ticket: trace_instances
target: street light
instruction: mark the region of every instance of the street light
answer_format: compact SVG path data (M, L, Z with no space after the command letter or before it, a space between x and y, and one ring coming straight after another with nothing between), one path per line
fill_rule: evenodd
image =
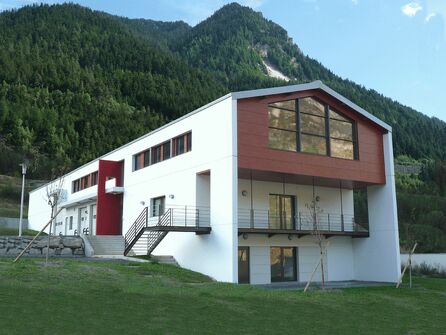
M20 213L19 228L19 236L22 236L22 225L23 211L24 193L25 182L25 178L27 167L26 163L21 163L23 164L19 164L22 168L22 182L21 201Z

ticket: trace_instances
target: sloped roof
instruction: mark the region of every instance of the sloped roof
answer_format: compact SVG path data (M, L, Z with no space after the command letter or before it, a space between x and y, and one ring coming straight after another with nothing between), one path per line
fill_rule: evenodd
M242 99L270 95L289 93L303 91L319 89L323 91L349 107L386 130L390 132L392 131L392 127L352 102L348 99L327 86L322 82L322 81L319 80L309 83L277 87L236 92L230 93L233 99Z

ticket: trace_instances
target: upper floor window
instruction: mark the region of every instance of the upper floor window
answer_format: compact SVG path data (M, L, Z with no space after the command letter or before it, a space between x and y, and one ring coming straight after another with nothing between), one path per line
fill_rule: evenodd
M168 159L175 156L191 151L192 147L192 132L189 132L171 139L165 142L152 147L144 151L137 154L133 155L133 171L135 171L143 168L160 162Z
M343 116L331 107L311 97L306 97L295 100L291 100L273 103L268 106L269 126L269 147L284 150L318 154L347 159L356 159L356 146L355 123L349 119Z
M98 179L98 171L94 171L96 172L91 173L73 181L72 184L72 193L74 193L96 185L97 185Z

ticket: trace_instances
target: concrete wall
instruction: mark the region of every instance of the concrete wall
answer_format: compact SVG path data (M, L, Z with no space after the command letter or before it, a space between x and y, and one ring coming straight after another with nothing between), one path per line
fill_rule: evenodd
M288 239L288 235L277 235L270 237L266 235L254 234L249 234L246 240L241 235L238 239L238 246L250 246L250 280L252 284L267 284L271 283L271 275L270 248L275 246L286 247L297 247L297 278L299 282L307 282L319 259L320 255L319 247L316 244L314 239L310 236ZM328 240L330 242L324 262L325 279L329 281L354 280L352 245L352 238L348 237L333 237ZM321 272L319 267L313 278L314 281L321 281Z
M296 197L297 205L297 212L304 214L310 213L305 204L311 204L313 193L313 189L311 185L284 184L275 182L255 181L252 182L252 196L251 193L251 184L250 180L242 179L238 179L238 201L240 209L249 210L251 205L251 195L252 197L254 210L269 210L269 194L279 194L292 195ZM328 214L341 214L341 193L338 188L320 187L315 185L315 195L320 197L318 204L322 211L321 215ZM342 204L344 214L349 215L354 215L353 190L342 189ZM248 193L246 196L241 195L244 190Z
M388 282L397 282L399 278L401 270L398 225L394 169L393 162L392 133L384 134L384 148L385 162L386 184L377 186L369 186L367 189L370 237L365 239L355 239L353 244L354 264L355 279L362 280Z

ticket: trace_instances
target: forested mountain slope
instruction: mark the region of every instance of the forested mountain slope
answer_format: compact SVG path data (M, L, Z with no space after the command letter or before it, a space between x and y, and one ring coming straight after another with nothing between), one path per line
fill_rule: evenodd
M438 119L428 117L379 94L335 75L316 61L304 55L288 36L285 30L249 8L234 4L226 5L209 18L193 28L183 22L159 22L151 20L132 20L90 10L76 5L32 6L0 14L0 173L11 173L23 155L31 156L35 164L32 173L37 177L47 177L52 168L73 168L230 91L307 82L319 79L367 110L391 124L394 129L395 153L420 158L444 159L446 144L446 124ZM274 67L292 80L288 82L267 76L266 64Z
M430 118L410 108L334 74L318 62L306 56L290 38L284 29L251 9L234 3L224 6L210 17L194 27L182 22L161 22L143 19L135 20L114 16L72 4L28 6L16 11L0 12L0 174L15 175L19 173L18 164L26 157L31 159L31 168L27 177L49 179L56 173L76 167L231 91L292 84L320 80L357 104L393 126L395 157L403 155L404 161L423 165L421 175L398 175L397 180L400 229L402 245L409 247L416 239L420 244L420 251L446 251L446 162L446 123L435 118ZM276 69L290 80L286 81L269 77L267 67Z

